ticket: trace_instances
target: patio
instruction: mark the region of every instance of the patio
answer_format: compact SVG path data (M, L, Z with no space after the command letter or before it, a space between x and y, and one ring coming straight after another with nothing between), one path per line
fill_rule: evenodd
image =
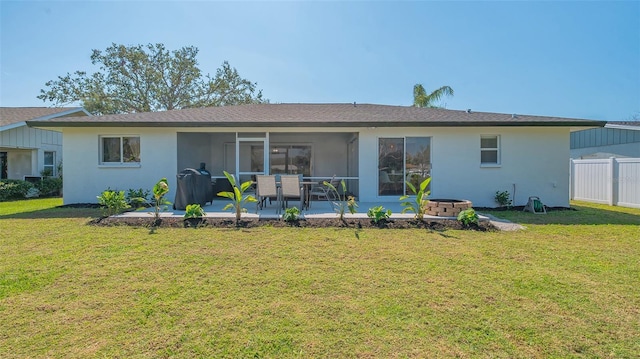
M324 200L316 201L311 201L310 208L301 211L300 219L326 218L336 218L337 215L332 206L331 202ZM256 212L256 203L250 203L244 206L248 211L242 215L243 218L273 219L281 218L281 214L276 213L277 205L274 201ZM229 210L225 211L221 210L231 201L225 199L217 198L212 202L214 203L203 206L207 218L235 218L235 213ZM402 208L400 201L396 202L388 203L383 204L384 208L392 211L391 219L410 219L414 218L414 214L410 212L405 214L401 214ZM358 212L354 214L345 213L345 218L367 218L367 212L369 208L379 206L381 203L365 202L358 202ZM149 209L144 209L146 210L126 212L117 216L128 217L152 217L154 213ZM161 213L161 217L183 217L186 211L182 210L174 210L170 207ZM441 217L424 215L424 219L430 221L456 220L456 217ZM481 215L479 221L488 221L489 218ZM289 207L297 206L295 201L289 201Z

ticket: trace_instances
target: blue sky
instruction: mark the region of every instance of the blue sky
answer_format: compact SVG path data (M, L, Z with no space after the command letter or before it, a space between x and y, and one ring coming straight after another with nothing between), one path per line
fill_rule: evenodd
M258 84L265 97L276 103L369 103L411 106L413 84L422 83L428 91L447 84L455 90L455 96L444 100L443 106L452 109L567 117L616 121L640 116L640 1L498 2L475 1L471 2L184 2L141 1L137 2L4 1L0 0L0 106L50 106L36 98L46 81L76 70L96 71L90 62L91 49L103 50L113 43L129 45L163 42L170 50L190 45L199 47L199 66L206 73L214 73L225 59L244 77Z

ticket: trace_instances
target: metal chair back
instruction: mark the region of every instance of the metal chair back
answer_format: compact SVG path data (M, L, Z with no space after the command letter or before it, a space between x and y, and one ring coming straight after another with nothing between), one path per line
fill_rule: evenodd
M281 206L279 202L280 198L279 192L276 184L276 180L275 176L271 175L256 175L256 195L258 200L257 207L256 211L263 208L267 199L271 199L275 198L278 203L277 210L277 214Z
M334 175L330 181L330 184L336 189L338 193L334 192L335 191L329 190L327 192L327 199L331 201L339 200L338 196L340 195L340 191L342 190L341 184L341 180L336 178Z
M289 199L300 199L300 209L304 208L303 207L303 192L304 190L300 182L300 177L296 175L282 175L280 179L281 185L281 196L282 200L286 202Z

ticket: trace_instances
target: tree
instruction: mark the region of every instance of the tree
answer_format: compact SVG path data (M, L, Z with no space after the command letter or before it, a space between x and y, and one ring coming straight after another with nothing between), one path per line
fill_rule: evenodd
M94 114L109 114L169 110L185 108L229 105L268 102L262 98L262 90L256 91L256 84L244 79L225 60L213 77L208 74L203 75L196 59L198 48L191 46L172 51L167 50L163 44L128 46L113 44L104 51L92 50L91 61L93 65L99 65L99 71L92 74L80 70L45 83L46 90L42 89L38 99L52 102L57 106L73 103L80 103L85 109Z
M452 88L448 86L443 86L429 94L427 94L422 84L416 84L413 90L414 102L414 106L417 107L439 108L440 106L435 105L435 103L445 96L453 96L454 92Z

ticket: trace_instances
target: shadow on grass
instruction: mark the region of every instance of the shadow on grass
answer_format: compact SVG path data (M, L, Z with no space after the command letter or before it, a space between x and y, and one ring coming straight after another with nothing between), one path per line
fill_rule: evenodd
M8 214L4 215L0 215L0 219L36 219L59 218L96 218L101 216L101 212L100 209L92 208L64 208L57 207L53 208L43 209Z
M483 210L482 212L517 223L526 224L540 224L583 225L606 225L610 224L623 225L640 225L640 209L600 205L580 202L580 203L572 204L570 209L552 209L547 211L547 214L534 214L530 212L524 212L520 210Z
M63 201L61 197L49 197L47 198L39 198L0 202L0 219L33 219L62 218L96 218L102 216L98 203L80 203L67 205L63 205Z

